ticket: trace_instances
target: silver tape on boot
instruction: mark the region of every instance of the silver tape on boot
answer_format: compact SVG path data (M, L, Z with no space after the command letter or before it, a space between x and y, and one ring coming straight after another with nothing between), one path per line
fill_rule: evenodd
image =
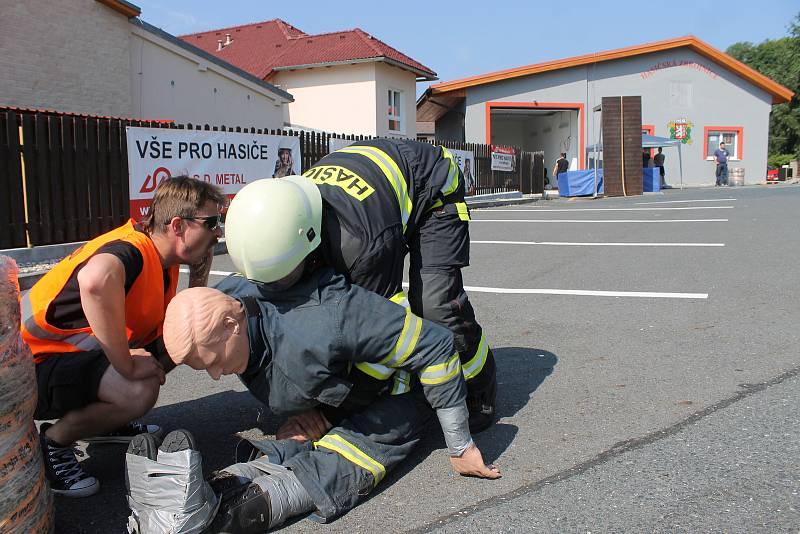
M284 523L287 519L313 510L315 506L310 496L300 483L293 471L283 466L271 463L264 457L245 463L235 464L223 470L234 475L246 478L259 485L264 493L268 494L270 498L271 509L270 528L276 527Z
M128 502L132 511L128 527L129 533L148 534L196 534L202 531L211 521L216 514L219 503L212 489L203 478L201 454L193 449L167 453L159 450L156 462L139 455L126 454L126 466L130 486Z

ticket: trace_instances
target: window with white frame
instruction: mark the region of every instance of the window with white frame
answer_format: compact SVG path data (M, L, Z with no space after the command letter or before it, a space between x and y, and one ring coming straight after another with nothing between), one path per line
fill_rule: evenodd
M720 143L724 142L730 158L733 159L740 159L741 157L738 151L740 131L736 130L722 131L724 130L709 130L707 133L707 159L714 159L714 152L719 148Z
M388 91L388 130L396 132L402 132L402 127L403 123L402 116L402 91L390 89Z

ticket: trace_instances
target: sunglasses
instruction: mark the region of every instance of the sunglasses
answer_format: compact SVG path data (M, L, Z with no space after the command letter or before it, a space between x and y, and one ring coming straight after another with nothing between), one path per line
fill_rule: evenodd
M191 220L200 221L209 231L213 232L220 228L224 224L225 216L220 214L220 215L209 216L205 217L181 217L185 220Z

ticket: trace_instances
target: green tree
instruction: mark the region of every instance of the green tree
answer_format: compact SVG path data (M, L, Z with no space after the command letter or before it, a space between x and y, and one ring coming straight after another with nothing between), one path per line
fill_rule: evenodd
M732 45L726 50L728 54L777 82L792 90L794 94L790 102L773 106L770 118L770 128L769 149L770 161L776 161L796 158L800 158L800 98L798 94L800 90L800 12L788 26L788 36L780 39L768 40L756 45L749 42L739 42Z

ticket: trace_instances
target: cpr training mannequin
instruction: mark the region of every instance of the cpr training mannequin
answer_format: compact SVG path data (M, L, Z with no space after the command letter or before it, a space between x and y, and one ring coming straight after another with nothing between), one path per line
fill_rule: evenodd
M462 474L490 478L501 476L495 467L486 466L468 431L464 380L449 330L416 317L406 308L347 282L327 268L303 275L291 288L271 293L267 285L257 285L237 275L223 280L216 289L196 288L179 293L168 308L164 329L165 344L175 363L206 370L214 379L224 374L238 373L253 394L279 415L293 415L321 405L339 406L349 393L350 384L344 379L352 362L379 362L396 369L398 375L387 390L367 405L357 407L316 441L301 442L290 440L266 441L255 444L271 463L285 467L299 484L290 485L305 491L322 519L331 519L354 507L390 470L407 457L420 437L435 408L442 427L454 470ZM276 514L280 518L309 511L296 508ZM272 507L290 501L270 498Z

